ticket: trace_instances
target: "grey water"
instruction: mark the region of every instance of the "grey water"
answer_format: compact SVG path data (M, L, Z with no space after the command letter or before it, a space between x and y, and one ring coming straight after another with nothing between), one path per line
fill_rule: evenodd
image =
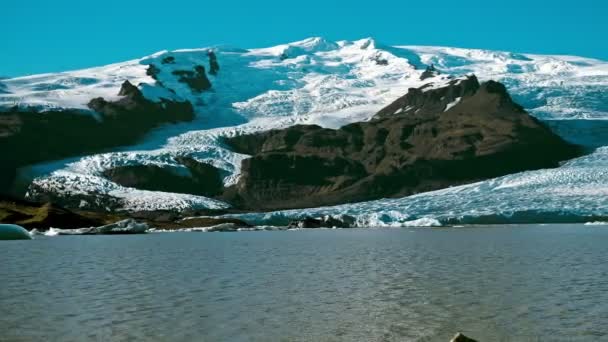
M28 241L0 241L0 341L447 341L458 331L482 341L608 341L608 227L576 225L519 225L512 226L406 229L368 229L219 233L171 233L125 236L75 236L41 237Z

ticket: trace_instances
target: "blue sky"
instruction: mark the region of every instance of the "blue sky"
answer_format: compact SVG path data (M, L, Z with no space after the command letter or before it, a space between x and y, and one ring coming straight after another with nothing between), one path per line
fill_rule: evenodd
M330 40L355 39L371 36L386 44L438 45L493 49L521 52L581 55L608 60L608 1L602 0L506 0L500 1L478 0L400 0L335 1L327 0L204 1L134 0L4 0L0 6L0 22L2 26L2 37L0 41L0 76L11 76L60 71L100 65L143 56L160 50L226 44L242 47L263 47L320 35Z

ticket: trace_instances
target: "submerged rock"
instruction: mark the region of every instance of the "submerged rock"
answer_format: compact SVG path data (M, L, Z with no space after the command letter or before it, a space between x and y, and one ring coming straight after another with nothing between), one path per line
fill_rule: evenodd
M28 231L22 227L17 225L9 224L0 224L0 240L28 240L32 238Z
M454 337L450 342L477 342L477 341L466 336L461 333L457 333Z

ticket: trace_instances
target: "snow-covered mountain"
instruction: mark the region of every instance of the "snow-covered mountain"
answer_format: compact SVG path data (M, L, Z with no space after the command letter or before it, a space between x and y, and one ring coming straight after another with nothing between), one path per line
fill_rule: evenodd
M608 140L608 86L608 62L572 56L551 56L440 47L404 46L384 46L371 39L331 42L318 37L262 49L240 49L222 46L199 49L164 51L141 59L85 70L0 80L0 107L35 107L41 110L61 108L80 109L84 115L96 115L86 107L91 98L117 99L121 84L126 80L137 85L146 98L155 101L160 99L187 100L194 105L197 116L193 122L162 126L149 134L141 143L111 152L32 166L23 170L23 176L33 178L36 190L60 196L86 195L87 199L103 194L122 199L129 210L192 208L227 209L228 203L199 196L138 190L121 186L102 177L102 171L118 166L145 164L172 166L179 170L185 168L173 159L179 156L188 156L221 168L226 185L234 184L239 176L240 161L248 156L235 153L224 146L219 137L285 127L300 123L335 128L351 122L367 120L383 107L407 92L409 88L422 86L427 83L442 84L451 77L474 73L482 80L498 80L506 85L516 101L538 118L545 121L567 140L599 149L589 155L569 162L557 169L525 172L479 183L451 188L400 199L382 200L334 207L256 215L248 213L247 218L259 223L296 216L345 213L359 218L361 225L403 225L416 219L416 224L464 218L506 216L513 214L561 213L571 215L608 216L608 175L605 171ZM213 89L198 93L179 80L174 72L208 64L209 50L215 53L221 69L216 75L208 75ZM432 64L441 73L421 81L421 74ZM148 70L152 64L157 70L153 78ZM92 204L82 200L81 207L86 208Z

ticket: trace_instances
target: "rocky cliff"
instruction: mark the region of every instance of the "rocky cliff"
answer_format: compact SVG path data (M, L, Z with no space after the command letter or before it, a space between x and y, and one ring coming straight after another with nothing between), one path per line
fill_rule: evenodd
M242 162L242 173L238 184L226 191L224 198L242 208L258 210L311 207L391 197L399 197L471 182L526 170L557 167L561 161L580 155L579 148L564 141L512 100L503 84L491 81L480 84L474 75L438 86L431 84L418 88L410 89L408 93L380 111L371 121L350 124L336 130L303 125L226 139L226 143L238 152L253 155Z
M13 108L0 114L0 151L4 151L0 155L0 194L9 192L15 176L15 169L25 165L89 153L112 147L130 144L136 141L153 128L161 124L192 120L195 113L190 102L171 101L162 99L157 103L144 98L140 90L126 80L119 91L120 99L113 101L107 101L103 98L92 99L88 104L89 108L97 113L97 117L81 111L64 109L40 112L33 108Z

